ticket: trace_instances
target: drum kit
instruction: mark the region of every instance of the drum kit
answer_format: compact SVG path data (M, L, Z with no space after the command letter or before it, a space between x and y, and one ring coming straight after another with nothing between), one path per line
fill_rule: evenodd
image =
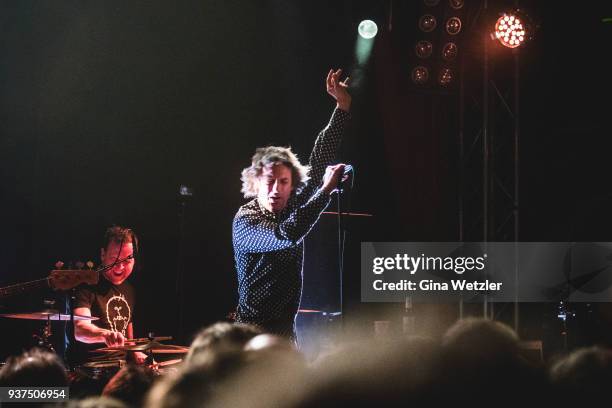
M92 356L91 361L76 367L72 367L75 371L90 377L109 378L126 364L126 360L114 358L119 354L130 357L135 352L141 352L147 355L146 364L160 374L175 370L182 361L179 357L189 351L187 347L175 345L162 344L161 342L171 340L173 337L155 337L151 334L146 338L128 339L123 346L113 347L103 347L92 351L97 357ZM78 269L63 269L64 263L58 260L48 277L41 279L0 288L0 300L6 297L17 296L22 296L31 290L39 288L50 288L54 290L71 290L81 284L93 285L98 282L100 274L107 266L93 270L93 262L76 262ZM52 308L56 302L50 301L45 301L46 309L39 311L27 313L3 313L0 317L25 320L36 320L45 322L40 334L33 334L38 346L55 353L55 349L50 339L52 335L52 322L67 322L84 320L93 321L100 319L96 317L74 314L66 314Z
M128 363L125 359L113 357L120 353L127 354L137 352L142 352L148 356L144 364L154 370L156 374L161 375L169 372L176 371L183 359L179 357L189 352L189 347L160 343L173 339L169 336L163 337L156 337L150 336L146 338L128 339L123 346L103 347L91 351L91 353L98 355L98 360L84 363L75 369L82 374L94 379L104 378L108 379ZM172 358L161 361L159 359L171 357Z
M126 340L124 346L102 347L91 351L93 361L87 362L74 368L77 373L95 380L102 379L107 380L128 363L125 358L114 358L118 354L126 355L136 352L141 352L147 355L145 363L159 375L176 370L182 361L181 355L188 353L189 348L184 346L165 344L161 342L172 340L171 336L159 337L154 337L151 333L150 337L130 339ZM46 309L40 311L28 313L10 313L0 314L0 317L16 319L45 321L45 325L40 335L33 335L38 341L39 347L55 352L50 339L52 334L51 327L51 322L58 321L85 320L94 321L100 319L96 317L75 314L73 315L61 313L57 310L51 309ZM164 361L155 361L166 357Z
M44 309L46 310L28 313L10 313L0 314L0 317L29 320L37 320L45 322L40 334L34 334L33 336L37 341L37 346L48 350L52 352L55 352L53 344L49 341L52 335L52 330L51 321L70 321L71 319L78 320L98 320L98 318L90 316L64 314L54 309Z

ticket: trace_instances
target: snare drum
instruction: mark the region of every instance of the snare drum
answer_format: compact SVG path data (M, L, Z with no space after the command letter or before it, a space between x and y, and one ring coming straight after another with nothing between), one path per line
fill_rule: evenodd
M102 361L88 362L75 367L73 372L69 374L70 392L71 398L84 398L95 395L100 395L108 381L126 364L124 360L100 360Z
M118 372L122 367L126 365L126 360L101 360L99 361L88 362L76 367L76 371L77 371L89 378L96 380L100 379L104 379L108 380Z

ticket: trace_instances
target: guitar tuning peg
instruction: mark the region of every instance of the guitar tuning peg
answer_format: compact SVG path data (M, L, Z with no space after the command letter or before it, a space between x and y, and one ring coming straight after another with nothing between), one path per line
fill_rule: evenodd
M56 269L62 269L64 265L64 263L63 262L58 260L55 264L56 265L54 265Z
M55 300L48 299L44 299L43 302L46 308L53 308L51 307L55 306L56 302Z
M94 264L91 260L86 262L86 266L90 269L93 269L94 265Z
M77 261L75 264L76 268L79 269L83 269L85 265L82 261Z

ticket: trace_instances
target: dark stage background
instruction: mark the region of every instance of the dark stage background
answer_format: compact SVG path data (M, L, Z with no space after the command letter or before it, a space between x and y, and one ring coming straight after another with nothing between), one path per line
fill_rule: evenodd
M115 222L133 227L141 237L140 269L131 278L137 288L136 335L151 331L187 342L196 329L225 317L236 305L236 284L231 245L231 221L242 202L239 175L256 147L267 144L291 145L303 160L307 158L316 134L328 119L334 105L324 89L324 77L331 67L355 67L356 25L365 17L374 16L383 32L389 1L300 1L296 0L148 2L90 1L0 1L0 180L2 223L0 251L0 286L45 277L56 261L99 260L99 243L105 227ZM584 239L612 240L612 190L610 186L610 48L612 25L601 22L612 10L599 2L586 4L525 1L520 4L538 18L542 28L521 55L521 241ZM404 85L410 72L396 56L412 52L414 39L394 43L381 31L368 66L355 77L353 120L339 155L341 160L355 164L357 175L351 210L375 215L354 225L349 237L353 243L363 240L398 241L457 240L457 158L458 94L421 94ZM1 319L2 357L25 346L36 323ZM195 191L185 208L184 283L177 293L176 282L179 248L179 187L183 183ZM347 253L346 287L350 302L357 303L358 284L357 253ZM40 293L4 303L4 311L42 308ZM416 23L409 7L396 6L395 28ZM177 312L184 301L184 328L180 334ZM489 1L491 9L509 3ZM320 241L336 237L319 234ZM472 8L481 3L465 1Z

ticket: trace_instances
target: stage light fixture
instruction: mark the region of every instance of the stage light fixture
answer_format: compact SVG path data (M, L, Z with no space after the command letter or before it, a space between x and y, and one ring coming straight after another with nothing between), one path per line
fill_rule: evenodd
M419 20L419 28L424 32L429 32L433 31L436 27L437 26L437 22L436 18L432 15L428 14L421 16Z
M449 3L452 8L456 10L461 9L464 5L464 0L449 0Z
M416 55L420 58L427 58L432 55L433 47L432 42L423 40L418 42L417 43L415 47Z
M453 80L453 71L449 68L447 67L443 67L440 71L438 77L438 83L442 86L446 86L450 84Z
M457 17L450 17L446 23L446 30L449 35L457 35L461 30L462 25L461 20Z
M417 66L412 70L412 74L411 74L413 82L418 85L420 85L425 84L428 80L429 76L429 72L427 68L423 66Z
M442 50L442 57L445 61L449 62L455 60L458 54L458 49L457 45L453 42L449 42L444 45L444 46Z
M520 46L525 41L527 32L526 29L526 22L519 16L513 13L505 13L496 21L495 28L495 38L497 38L503 46L510 48L515 48Z
M358 27L358 32L361 37L365 39L370 39L375 37L377 33L378 29L376 24L374 21L370 20L362 20Z
M421 33L414 44L415 55L411 58L410 74L413 88L418 88L418 92L440 91L444 94L454 92L458 81L459 72L456 67L459 56L459 47L463 36L466 4L465 0L423 0L420 7L422 11L418 12L416 22Z

